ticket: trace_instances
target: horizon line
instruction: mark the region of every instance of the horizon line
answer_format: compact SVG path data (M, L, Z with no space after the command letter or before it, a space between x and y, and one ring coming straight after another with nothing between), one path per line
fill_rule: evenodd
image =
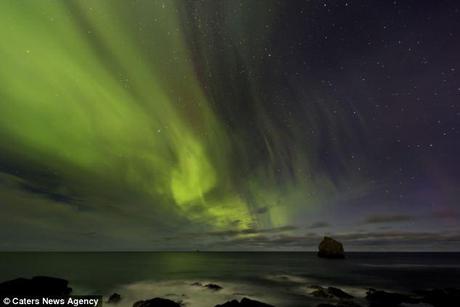
M318 253L318 251L298 250L0 250L0 253ZM345 254L352 253L376 253L374 254L383 253L460 253L460 250L454 251L446 251L424 250L404 250L378 251L353 250L349 251L345 251Z

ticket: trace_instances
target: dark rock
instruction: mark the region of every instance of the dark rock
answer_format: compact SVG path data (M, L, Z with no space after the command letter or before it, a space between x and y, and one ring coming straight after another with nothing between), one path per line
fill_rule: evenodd
M318 298L329 298L333 297L324 289L323 288L315 290L314 291L309 294L311 295Z
M341 299L351 299L354 297L349 294L338 288L333 287L323 288L324 287L313 285L315 286L310 286L310 288L315 289L317 289L310 293L310 295L311 295L318 298L331 298L333 297Z
M133 304L133 307L181 307L181 304L178 303L168 299L161 298L157 298L159 297L151 299L138 301Z
M274 306L264 303L254 300L249 299L245 297L239 302L236 300L229 301L225 303L220 305L216 305L215 307L274 307Z
M332 287L328 287L327 290L330 295L331 293L331 295L341 299L352 299L353 297L353 296L349 294L338 288Z
M324 258L337 259L341 259L345 258L344 250L343 247L342 243L339 242L331 238L326 236L323 239L319 245L319 247L318 256Z
M214 307L240 307L242 306L240 302L236 300L232 300L230 301L229 301L221 305L217 305Z
M232 301L227 301L227 302L223 304L217 305L214 307L241 307L240 302L239 302L236 300L230 300Z
M113 293L108 299L107 303L111 304L115 304L121 301L121 295L117 293Z
M190 285L200 287L205 287L211 290L217 291L223 289L222 287L216 284L211 283L203 285L201 282L195 282Z
M222 289L222 287L216 284L215 284L209 283L211 284L207 284L203 287L205 287L212 290L217 291Z
M8 295L11 296L15 295L38 296L69 296L72 290L68 285L68 281L63 279L51 277L43 276L37 276L30 279L20 278L12 280L7 281L0 283L0 295L4 296Z
M442 289L422 290L414 291L417 295L421 297L420 300L425 303L427 303L436 307L452 307L460 305L460 289L447 288L446 289Z
M320 303L322 304L317 305L317 307L360 307L362 306L354 302L350 301L342 301L338 303L334 305L335 304L324 303Z
M372 289L367 290L366 298L369 303L369 307L395 307L399 306L403 303L416 304L420 302L419 300L409 295L397 293L393 293Z
M352 301L343 301L339 302L336 306L337 307L360 307L362 306Z
M249 299L245 297L241 300L240 305L240 306L245 307L272 307L274 306L265 303L254 300Z

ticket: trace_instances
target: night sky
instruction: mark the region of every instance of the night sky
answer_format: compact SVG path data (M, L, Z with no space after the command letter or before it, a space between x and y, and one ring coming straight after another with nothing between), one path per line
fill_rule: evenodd
M314 250L325 233L343 241L346 250L412 251L417 250L446 251L460 250L460 2L436 0L372 1L367 0L315 1L226 0L212 1L0 1L0 250Z

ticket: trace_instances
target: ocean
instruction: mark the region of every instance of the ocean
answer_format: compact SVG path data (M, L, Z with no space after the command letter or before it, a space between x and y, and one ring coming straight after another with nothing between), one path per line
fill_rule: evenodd
M406 292L416 289L445 288L460 288L460 253L347 253L346 260L332 260L317 258L316 253L306 252L2 252L0 256L0 281L40 275L52 276L67 279L73 289L73 294L90 295L102 295L106 297L115 292L120 293L123 299L117 306L131 306L137 300L159 297L180 301L186 306L197 307L215 306L229 300L247 297L278 306L315 306L322 301L310 296L314 285L337 287L355 296L358 303L364 301L365 292L369 287L384 290ZM217 291L201 286L210 283L218 284L222 289Z

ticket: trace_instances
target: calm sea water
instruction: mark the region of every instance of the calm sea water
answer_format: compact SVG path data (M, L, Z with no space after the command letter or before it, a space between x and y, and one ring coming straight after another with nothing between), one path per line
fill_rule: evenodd
M241 252L229 253L197 252L183 253L129 252L109 252L107 253L0 253L0 281L21 277L31 277L37 275L48 275L67 279L76 294L97 294L108 295L116 291L122 294L124 305L129 306L136 300L160 296L166 296L177 300L181 300L189 306L213 306L217 303L222 303L228 299L247 296L281 306L308 306L308 302L315 306L309 295L312 285L337 286L350 292L359 298L364 296L365 289L371 287L381 289L404 291L427 288L451 287L460 288L460 253L347 253L347 260L330 260L317 258L315 253L284 252L262 253L249 253ZM212 282L224 287L223 291L212 291L207 288L191 285L195 282L207 283Z

